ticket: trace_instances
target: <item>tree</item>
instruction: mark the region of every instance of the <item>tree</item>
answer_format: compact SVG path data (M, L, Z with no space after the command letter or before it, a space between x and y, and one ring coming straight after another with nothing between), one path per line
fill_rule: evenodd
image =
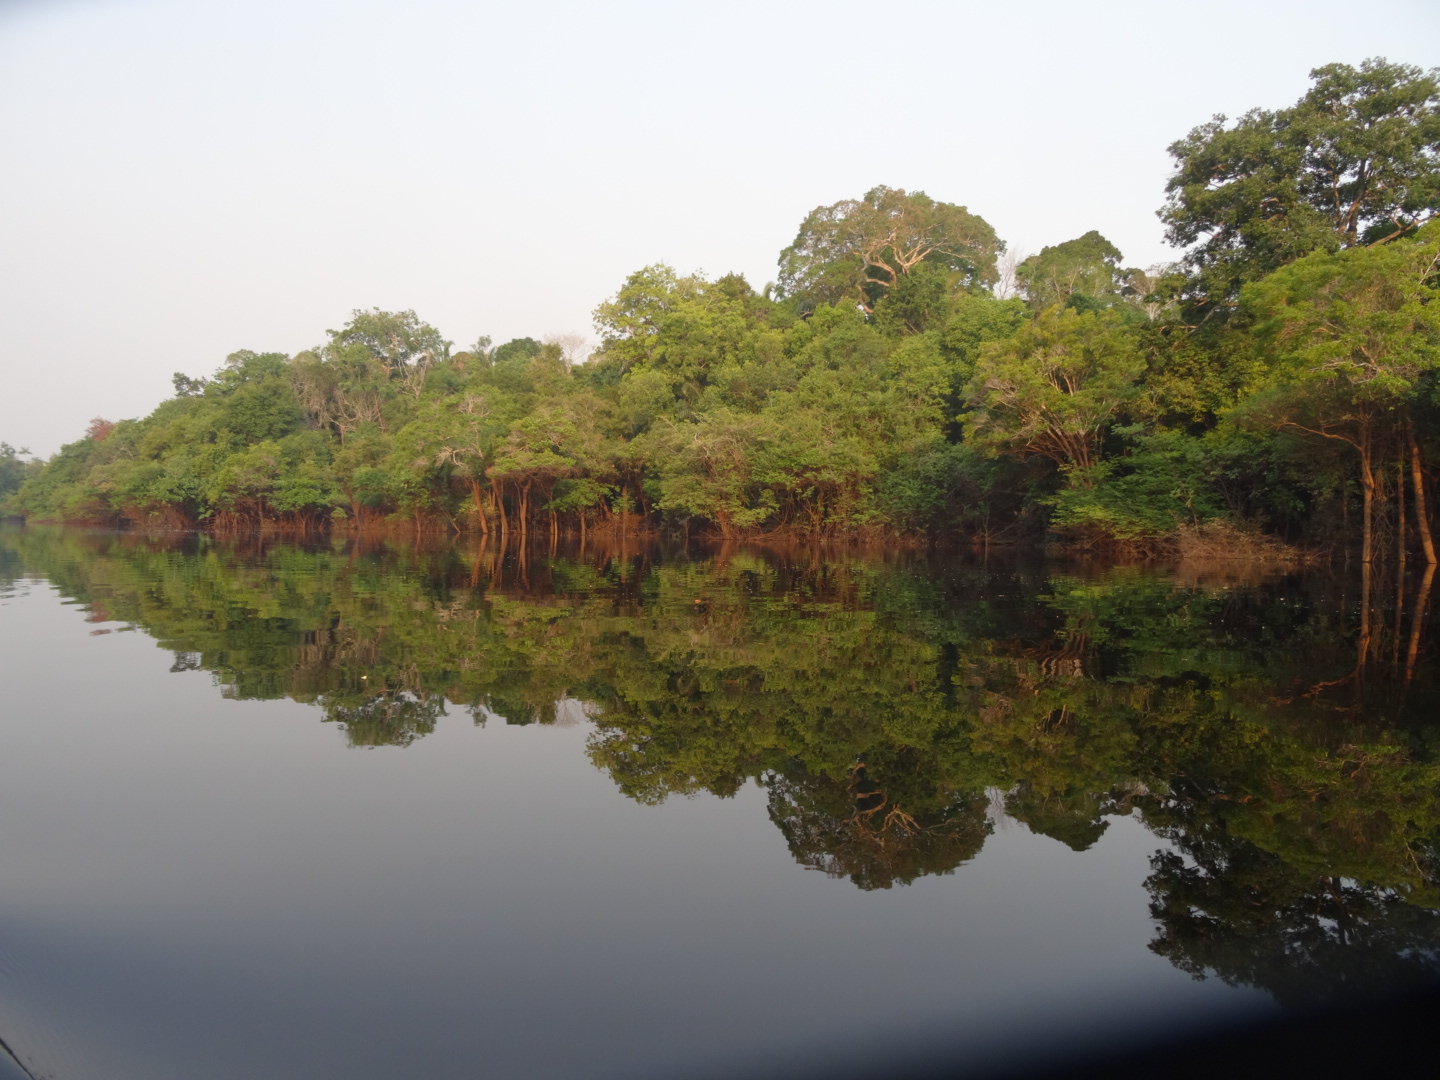
M1049 308L1021 327L1012 339L984 344L968 396L974 411L965 419L968 436L992 450L1045 457L1074 474L1075 482L1089 487L1088 473L1099 461L1100 442L1112 418L1138 395L1138 380L1144 371L1145 361L1134 339L1114 311L1078 313L1072 309Z
M191 378L180 372L175 372L172 377L172 383L176 397L197 397L201 395L208 384L208 380Z
M1126 272L1119 267L1123 257L1120 251L1097 231L1093 230L1078 238L1043 248L1039 254L1029 257L1015 267L1014 273L1018 285L1036 308L1068 303L1078 296L1098 301L1113 297L1120 291Z
M399 392L418 402L433 368L449 360L451 344L436 329L418 319L414 311L388 312L378 309L356 310L343 329L326 331L330 339L324 347L298 354L291 369L294 391L314 424L333 428L342 440L365 423L386 424L386 404Z
M1274 363L1271 393L1252 406L1252 412L1279 426L1347 444L1356 451L1363 499L1362 563L1373 561L1373 529L1378 429L1397 417L1408 432L1408 448L1417 464L1419 452L1404 408L1422 373L1440 366L1440 223L1428 226L1415 238L1386 246L1313 253L1246 289L1241 299L1257 320L1258 341ZM1422 469L1412 471L1417 514L1428 561L1436 558L1428 527Z
M278 439L298 429L304 421L304 410L295 391L289 358L279 353L256 353L250 350L239 350L227 357L226 366L217 373L210 391L219 406L216 425L237 440L246 443Z
M1440 210L1440 74L1378 58L1364 61L1358 69L1336 63L1312 70L1313 88L1292 107L1276 111L1253 109L1232 125L1220 114L1168 148L1177 168L1167 184L1167 202L1160 212L1171 244L1192 248L1185 261L1199 273L1198 288L1212 302L1233 298L1242 284L1255 280L1308 253L1390 241L1412 233Z
M955 297L946 324L938 336L938 344L951 369L951 384L948 402L952 416L957 417L965 403L966 387L973 377L982 345L986 342L1005 340L1013 336L1032 314L1019 296L1003 299L981 293L967 294ZM960 430L952 425L950 435L955 442L960 440Z
M686 516L698 516L714 522L725 539L737 538L742 531L760 526L777 510L776 497L758 474L758 459L764 447L779 434L771 419L725 409L711 411L697 422L667 425L651 434L661 486L661 508Z
M330 341L326 351L332 357L365 357L376 363L388 378L398 379L413 397L420 397L428 371L437 363L449 358L451 342L445 340L436 329L418 319L414 311L388 312L375 308L370 310L355 310L350 321L339 331L327 331Z
M778 305L756 293L741 275L728 274L712 282L698 275L681 276L665 264L653 264L630 275L615 297L595 310L595 325L601 336L601 348L584 368L591 383L607 386L636 377L651 390L658 388L657 376L669 385L668 412L691 414L719 368L739 368L764 351L764 340L776 321L787 321L777 309Z
M0 505L10 496L18 491L28 477L39 472L42 463L32 457L29 462L21 459L31 457L29 449L17 449L6 442L0 441Z
M1147 320L1153 322L1166 312L1177 306L1184 288L1188 283L1183 270L1172 264L1157 264L1144 269L1133 268L1123 271L1123 283L1119 293L1127 302L1144 314Z
M489 534L488 512L484 502L483 483L496 446L505 433L503 421L499 420L492 395L466 393L457 406L447 402L441 402L428 426L434 433L434 464L453 467L464 480L470 490L477 521L483 534ZM502 509L497 502L496 511Z
M586 361L592 349L587 338L578 333L548 334L544 340L544 344L552 346L558 349L567 371Z
M522 337L513 339L490 350L486 355L491 366L498 366L508 363L523 363L539 353L542 347L541 343L530 337Z
M956 276L958 288L988 283L996 280L996 255L1005 248L987 222L964 207L935 200L924 194L879 186L862 197L815 208L804 220L793 243L780 254L779 294L805 306L849 300L859 304L867 313L904 278L926 262L938 263Z
M494 462L487 471L496 482L514 484L519 496L517 509L519 533L523 542L528 532L532 489L537 482L548 488L559 478L573 475L578 471L581 454L581 432L569 410L553 405L546 405L536 412L517 421L512 425L508 437L495 451Z

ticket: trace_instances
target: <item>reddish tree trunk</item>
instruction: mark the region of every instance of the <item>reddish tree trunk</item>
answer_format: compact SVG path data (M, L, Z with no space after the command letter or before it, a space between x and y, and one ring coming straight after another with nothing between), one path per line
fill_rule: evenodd
M1362 491L1362 563L1368 566L1373 562L1373 513L1376 482L1371 460L1369 431L1356 445L1360 455Z
M502 551L508 541L509 523L503 500L503 486L499 480L492 479L492 491L500 525Z
M1409 446L1412 484L1414 495L1416 523L1427 564L1433 566L1437 561L1435 547L1429 524L1422 466L1418 445L1413 432L1413 426L1407 417L1406 424L1406 433Z
M488 536L489 532L488 520L483 501L481 485L478 478L471 480L472 496L480 527L482 536Z

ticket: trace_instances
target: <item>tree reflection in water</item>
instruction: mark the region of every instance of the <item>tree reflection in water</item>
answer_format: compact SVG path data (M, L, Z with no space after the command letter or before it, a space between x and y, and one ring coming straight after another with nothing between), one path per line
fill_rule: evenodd
M1440 972L1440 712L1426 612L1432 575L1397 575L1386 589L1342 573L1252 574L1250 581L1213 568L1072 567L1061 573L1017 560L859 556L811 551L580 550L548 559L537 552L346 541L228 546L195 536L161 538L34 529L0 531L1 586L26 574L43 576L96 613L140 627L176 653L173 670L209 670L227 697L312 701L355 747L405 746L431 732L451 702L480 722L550 723L579 701L594 721L588 753L628 797L651 804L704 791L724 798L755 782L797 862L870 891L953 871L978 855L993 828L997 811L1079 852L1096 844L1114 816L1134 816L1164 841L1146 884L1157 928L1152 948L1186 972L1267 988L1286 1004L1307 1005L1343 992L1391 989Z
M989 802L983 795L942 794L919 787L903 791L883 787L870 778L867 764L856 762L848 776L837 778L810 774L800 762L787 774L769 773L761 779L769 794L769 815L784 835L796 860L833 878L848 878L862 889L889 888L927 874L948 873L977 855L994 826L987 814ZM884 770L894 783L908 773L904 765Z

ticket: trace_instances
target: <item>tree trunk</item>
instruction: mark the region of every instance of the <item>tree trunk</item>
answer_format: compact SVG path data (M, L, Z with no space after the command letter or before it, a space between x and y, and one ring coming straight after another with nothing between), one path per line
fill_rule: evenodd
M1422 628L1435 571L1435 564L1431 563L1426 566L1417 594L1412 613L1410 638L1407 651L1405 685L1407 689L1414 676L1418 657Z
M1371 460L1369 432L1358 445L1361 460L1362 502L1362 563L1368 566L1374 561L1373 536L1374 498L1376 482Z
M1397 483L1396 494L1397 516L1397 556L1399 564L1403 569L1406 559L1406 525L1405 470L1404 453L1403 449L1397 463Z
M472 496L479 523L482 536L488 537L489 531L487 516L483 502L481 487L478 478L471 481Z
M1362 579L1359 634L1357 642L1357 677L1363 675L1370 653L1372 636L1371 627L1372 578L1373 568L1368 560L1362 562L1361 571Z
M1397 559L1395 574L1396 583L1395 604L1395 619L1392 654L1392 669L1398 672L1401 639L1403 632L1403 623L1407 551L1406 541L1405 453L1402 446L1397 460L1396 483L1396 537Z
M494 500L497 510L500 526L500 539L502 551L508 546L509 518L504 506L503 491L503 486L500 481L492 479L492 487Z
M521 487L519 515L519 535L522 546L528 537L529 499L531 481L527 480Z
M1421 460L1411 421L1407 417L1405 426L1410 455L1411 475L1414 498L1417 527L1427 564L1433 566L1437 563L1436 551L1429 524Z

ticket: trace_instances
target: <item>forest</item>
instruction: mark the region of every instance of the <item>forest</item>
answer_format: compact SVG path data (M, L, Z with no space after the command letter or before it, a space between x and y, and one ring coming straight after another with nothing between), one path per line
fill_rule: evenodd
M1432 492L1440 422L1440 73L1379 59L1316 68L1300 101L1205 123L1168 147L1174 166L1159 210L1176 262L1137 269L1097 230L1021 257L972 209L886 186L811 211L761 290L734 273L711 280L657 264L638 269L594 312L597 347L573 337L480 340L460 350L412 311L359 310L321 345L294 355L238 350L208 379L176 374L173 395L142 420L97 420L45 463L0 445L0 508L31 520L300 533L404 529L532 540L593 533L1003 544L1045 542L1146 552L1344 550L1367 562L1405 553L1435 563Z

